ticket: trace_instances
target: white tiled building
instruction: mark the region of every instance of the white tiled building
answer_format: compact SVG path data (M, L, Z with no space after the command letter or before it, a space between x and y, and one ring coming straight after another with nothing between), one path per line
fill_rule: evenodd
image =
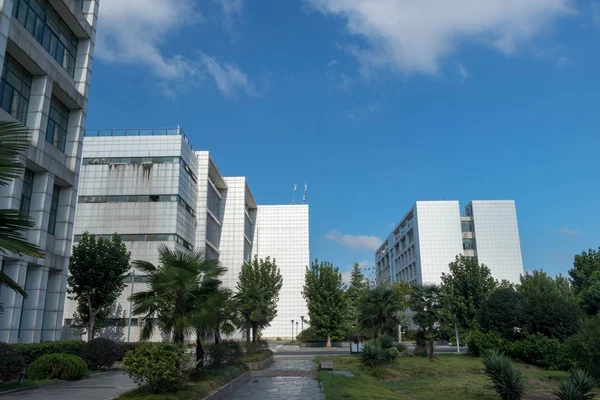
M0 316L0 342L23 343L57 340L61 338L67 271L70 254L83 138L85 126L99 0L0 0L0 120L20 121L30 129L32 138L31 145L24 157L26 168L24 175L7 186L0 186L0 209L17 209L29 214L36 224L29 234L29 241L39 246L45 253L45 259L0 254L0 267L5 273L27 290L27 300L5 288L0 288L0 301L4 303L5 311Z
M466 206L464 213L461 217L458 201L417 201L376 252L377 283L408 282L412 284L441 283L441 274L449 272L448 265L459 254L478 258L478 262L487 266L495 279L517 283L523 273L523 268L515 203L511 200L485 200L473 201Z
M84 231L99 235L121 234L134 260L144 260L157 264L157 246L162 243L182 251L203 248L211 258L218 259L227 269L223 283L234 290L243 262L253 256L276 258L284 280L278 307L278 315L272 325L263 332L264 337L290 336L290 321L307 315L306 306L301 294L305 267L309 264L308 205L257 206L245 177L223 177L207 151L195 151L183 131L178 128L171 130L120 130L88 132L84 142L79 199L75 222L75 243ZM137 317L129 319L130 304L128 298L132 291L131 278L116 305L109 325L101 334L117 340L138 341L141 327ZM76 336L69 327L76 304L68 300L65 312L65 335L70 338ZM138 272L134 277L133 292L146 290L145 278ZM157 332L154 339L161 338Z

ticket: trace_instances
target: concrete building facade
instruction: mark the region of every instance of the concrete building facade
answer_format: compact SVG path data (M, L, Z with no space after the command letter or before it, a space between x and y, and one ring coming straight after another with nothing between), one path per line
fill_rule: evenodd
M6 309L0 316L0 342L27 343L61 339L66 282L71 246L89 90L98 10L98 0L1 0L0 5L0 120L21 122L31 131L31 145L23 158L26 168L24 175L7 186L0 186L0 209L19 209L35 220L35 227L30 230L28 240L45 251L45 258L20 257L10 254L0 256L0 268L25 289L28 295L27 300L7 288L0 288L0 300Z
M99 235L121 234L131 254L131 260L144 260L158 265L158 245L164 244L173 249L184 251L204 249L210 258L218 260L228 269L222 281L234 291L243 262L254 256L276 258L284 280L278 307L278 317L263 333L264 337L290 336L290 326L281 321L306 315L306 306L301 294L304 268L310 263L308 229L308 205L257 206L245 177L223 177L208 151L195 151L184 132L180 128L157 130L118 130L87 132L84 143L79 199L75 221L75 243L84 231ZM142 320L130 315L129 294L147 290L145 277L133 269L126 281L127 285L115 305L108 326L100 335L117 340L138 341L142 326ZM76 307L75 302L67 301L65 312L65 336L71 338L80 337L70 326ZM157 331L153 339L160 340L161 334Z
M511 200L484 200L470 202L461 216L459 201L417 201L376 252L376 279L379 284L399 282L407 282L417 285L429 283L441 284L441 274L449 272L448 265L459 254L477 258L478 262L487 266L495 279L518 283L523 272L523 267L515 203Z

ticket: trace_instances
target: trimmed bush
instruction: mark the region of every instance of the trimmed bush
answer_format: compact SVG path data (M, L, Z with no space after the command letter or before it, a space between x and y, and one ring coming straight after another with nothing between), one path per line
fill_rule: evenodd
M494 389L502 400L520 400L524 398L524 382L522 374L512 365L510 358L506 356L501 352L496 349L487 349L482 352L485 373L492 381Z
M218 368L223 365L231 365L240 362L243 357L243 352L241 344L237 341L231 340L225 340L218 344L211 344L206 347L206 360L205 364L209 368Z
M24 357L22 355L19 350L6 343L0 343L0 382L6 382L14 379L18 377L20 373L26 366Z
M243 362L258 362L266 360L268 358L273 356L273 352L270 350L265 350L258 353L253 354L244 356L243 358Z
M386 349L394 347L394 339L391 337L387 335L383 335L376 340L379 340L381 344L381 346L385 349Z
M547 337L540 333L527 336L523 339L513 343L510 347L510 354L513 358L518 359L530 364L553 370L566 370L572 365L568 357L566 346L558 339Z
M596 384L595 379L585 371L578 369L571 369L569 378L568 378L560 382L552 392L556 396L557 400L590 400L596 397L590 393L594 388Z
M85 361L79 357L73 355L57 353L58 354L47 354L40 357L31 364L28 369L28 378L35 380L50 379L73 380L78 380L82 378L87 370L87 367Z
M384 340L379 339L375 339L365 343L363 347L363 352L361 355L363 365L373 368L376 368L380 366L392 364L395 360L398 354L396 348L391 344ZM387 345L391 347L383 347Z
M185 378L184 371L185 365L189 361L185 346L171 343L143 343L138 345L136 349L127 353L123 360L122 369L138 386L147 386L150 391L157 393L172 391L176 390L182 386Z
M244 342L243 347L244 345L244 353L248 355L258 353L269 349L269 346L267 341L262 339L257 339L256 342Z
M119 351L117 360L115 361L122 361L128 351L131 351L135 349L138 345L138 343L134 343L120 342L121 343L117 343L119 347Z
M584 320L581 325L579 332L573 336L566 340L566 344L569 354L573 357L576 366L589 372L595 379L600 379L600 313L594 317Z
M473 357L478 357L482 354L484 350L495 349L501 352L506 352L508 348L508 342L499 334L495 332L483 333L479 331L475 331L470 334L467 340L468 351Z
M85 343L82 350L82 357L86 362L90 370L105 370L113 366L119 357L122 351L119 345L110 339L100 338L95 338L89 342Z
M17 344L13 346L19 350L25 359L25 363L30 364L42 356L48 354L69 354L81 357L84 341L78 341L74 340L72 341L66 341L46 342L27 344Z

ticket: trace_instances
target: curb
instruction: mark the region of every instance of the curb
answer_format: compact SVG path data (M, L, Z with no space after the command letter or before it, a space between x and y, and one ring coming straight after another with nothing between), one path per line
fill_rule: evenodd
M223 400L227 399L235 392L249 381L251 377L251 371L247 371L234 380L219 389L219 390L205 398L202 400Z
M246 362L245 364L249 367L251 371L261 370L270 365L273 361L274 356L272 354L270 357L262 361L254 362Z

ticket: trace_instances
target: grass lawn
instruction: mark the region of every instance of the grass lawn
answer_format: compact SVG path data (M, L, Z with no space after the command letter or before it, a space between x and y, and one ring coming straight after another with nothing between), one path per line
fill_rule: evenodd
M47 383L56 381L56 379L39 380L35 380L25 379L23 383L24 384L20 384L16 381L12 382L7 382L0 384L0 392L9 390L18 389L36 386Z
M410 356L397 359L396 365L380 368L374 371L361 365L359 356L341 356L333 357L335 370L349 370L356 376L348 377L322 372L318 372L318 379L322 382L327 400L342 399L368 399L455 400L471 399L482 400L498 400L497 396L491 387L489 379L484 375L481 360L465 355L437 355L434 361L422 357ZM562 371L547 371L529 365L514 363L522 371L526 381L526 399L539 400L552 398L551 391L558 381L569 375ZM317 361L321 359L327 359L327 357L317 357Z
M118 397L118 400L194 400L204 398L214 391L240 376L249 369L245 364L237 364L216 369L204 370L197 372L195 371L190 374L190 379L186 382L185 387L175 392L156 394L150 392L144 387L128 392Z

